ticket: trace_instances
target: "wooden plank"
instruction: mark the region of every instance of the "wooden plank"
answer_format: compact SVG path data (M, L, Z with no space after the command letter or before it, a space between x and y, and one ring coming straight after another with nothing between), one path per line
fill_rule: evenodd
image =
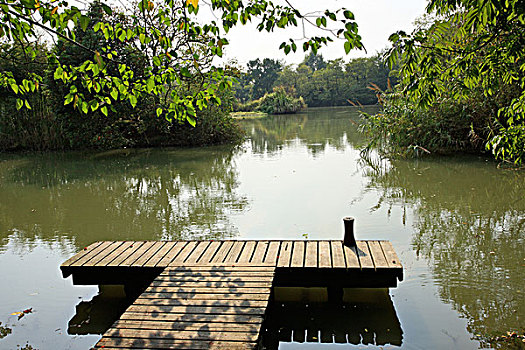
M143 330L111 329L111 328L105 333L109 338L116 337L148 339L177 339L181 340L185 339L192 340L219 340L255 342L258 337L257 333L222 332L211 332L203 330L197 332L193 331L161 331Z
M351 247L345 246L343 244L343 249L345 257L346 267L349 269L361 269L360 265L359 260L356 249L355 247Z
M95 242L86 247L81 251L70 258L60 265L63 266L68 266L73 263L82 258L88 254L103 243L103 242L98 241L100 242Z
M277 266L280 267L289 267L293 250L293 242L291 241L283 241L282 243L281 241L280 249L278 257Z
M207 241L200 241L197 245L193 251L184 262L185 263L196 263L209 246L211 242Z
M91 250L81 258L72 263L70 263L70 266L76 266L74 267L83 266L87 263L93 258L101 254L104 256L104 251L106 255L107 254L116 247L114 245L118 246L117 242L110 241L106 241L101 244L95 248ZM109 248L109 251L105 250Z
M155 241L144 241L143 244L130 255L125 259L119 263L119 266L125 267L126 266L128 267L134 265L135 260L136 261L145 254L147 253L147 251L155 245Z
M160 313L175 313L198 314L204 314L209 315L213 314L226 315L230 314L233 315L264 315L266 311L266 307L236 307L204 306L184 306L162 305L142 305L132 304L125 312L146 313L145 318L151 317L151 313L159 314Z
M164 257L177 243L178 242L165 242L167 243L162 246L162 248L157 251L143 266L146 267L156 267L158 264Z
M331 244L331 248L332 258L333 268L345 268L345 259L343 249L342 241L331 241L330 244Z
M237 262L241 264L245 263L249 263L252 256L254 252L256 244L256 241L247 241L241 253Z
M224 241L223 243L212 260L211 263L223 263L224 260L231 249L234 243L233 241Z
M215 332L247 332L252 333L260 331L260 326L257 324L243 323L239 324L217 323L213 323L207 324L191 322L180 322L176 323L163 321L149 320L140 321L132 320L117 320L112 326L112 328L129 329L137 329L174 330L183 330L190 331L188 330L198 331L204 329Z
M242 271L257 272L273 272L276 268L272 266L245 265L240 264L226 265L202 265L198 264L187 264L179 266L171 266L166 268L161 274L172 274L178 272L196 271L211 272L223 272L234 273Z
M152 298L148 298L141 296L135 300L133 304L140 305L158 305L193 306L218 306L231 307L235 306L258 307L266 307L269 301L265 300L246 300L242 299L230 300L191 300L175 298L166 298L162 299Z
M185 322L195 322L218 323L234 323L238 324L247 323L258 323L262 322L263 318L262 316L252 315L222 315L202 314L170 313L165 313L161 314L157 314L155 318L156 321ZM120 320L144 320L144 313L127 312L127 311L121 315Z
M391 243L392 242L384 241L379 241L390 268L398 268L402 269L402 265Z
M241 296L244 294L268 294L271 292L271 288L267 287L247 288L242 287L240 288L233 287L229 288L199 287L192 288L166 287L157 287L149 286L145 292L152 293L170 293L188 293L211 294L236 294L237 296Z
M318 253L319 257L319 263L318 267L321 268L331 268L332 266L332 260L331 255L330 242L328 241L320 241L319 244L319 249Z
M226 263L236 263L241 252L242 252L245 242L243 241L238 241L236 242L235 242L232 248L226 257L224 261Z
M179 288L184 287L185 289L189 288L193 288L197 289L203 287L226 288L249 288L260 287L271 288L273 283L271 280L265 281L252 281L250 282L240 279L236 281L209 281L207 278L200 281L189 282L186 279L177 281L162 281L156 280L151 283L150 286L159 287L163 287L170 288L175 287Z
M163 248L166 243L161 241L159 242L155 242L151 248L149 249L140 257L133 263L133 266L141 267L143 266L154 256Z
M256 246L255 251L250 261L252 263L257 263L261 264L265 261L264 260L269 243L268 241L258 241Z
M160 349L158 350L169 349L198 350L242 350L255 349L257 343L253 342L225 341L219 340L173 339L148 339L146 340L134 338L114 337L108 337L100 340L95 347L97 349L102 348L106 350L125 349Z
M205 271L197 273L200 278L217 277L233 277L242 278L246 277L261 278L273 278L274 273L270 272L252 272L248 271L244 272L223 272L219 271L211 272L203 272ZM171 273L169 276L172 276L172 278L181 278L187 276L191 277L192 276L196 276L196 273L191 271L183 272L180 271L175 273ZM168 275L162 275L167 277Z
M107 265L117 258L126 251L133 248L133 241L124 241L115 249L109 254L104 257L104 258L95 263L92 261L93 265L91 266L105 266Z
M186 291L184 292L178 292L177 295L178 298L186 299L199 300L239 300L239 294L237 293L222 292L208 293L190 292ZM145 291L141 296L152 298L173 298L173 293L158 292L158 293ZM268 293L254 293L250 294L246 293L243 293L243 298L248 298L251 300L268 300Z
M145 350L149 349L153 350L174 349L197 350L201 349L214 350L227 350L256 349L256 342L235 340L213 339L172 339L168 338L164 339L160 338L145 338L143 339L131 337L107 337L103 338L95 345L95 349L103 348L106 349L138 349Z
M144 243L143 241L137 241L133 242L129 242L131 243L128 248L123 251L114 259L109 263L105 265L108 266L118 266L131 255L137 251Z
M305 258L304 267L309 267L316 268L318 265L318 242L316 241L308 241L304 244L306 244L306 254Z
M304 260L305 242L303 241L294 241L292 257L291 262L291 267L304 267Z
M373 269L374 267L369 249L366 241L357 241L357 251L359 259L360 264L362 269L368 268L372 268Z
M156 264L157 267L162 267L169 266L170 263L180 254L182 250L188 243L185 241L178 241L176 242L171 242L169 243L174 243L169 249L167 252Z
M168 266L173 265L179 265L187 259L193 251L194 250L198 243L197 241L190 241L182 248L180 252L172 261Z
M199 263L206 264L210 263L211 259L213 258L217 251L220 247L222 243L221 241L211 241L211 242L208 247L204 253L200 258L198 261Z
M264 261L264 263L274 265L276 266L278 253L279 253L280 243L279 241L271 241L269 244L267 252Z
M389 268L389 266L385 256L379 242L377 241L368 241L368 245L371 255L374 266L377 269L385 268Z
M263 276L262 278L259 276L247 277L235 275L221 276L212 277L208 276L203 279L203 276L198 275L196 276L186 276L183 281L190 282L252 282L270 282L274 280L272 275ZM182 280L180 276L175 275L173 276L160 276L155 279L155 283L160 282L171 282L178 283Z

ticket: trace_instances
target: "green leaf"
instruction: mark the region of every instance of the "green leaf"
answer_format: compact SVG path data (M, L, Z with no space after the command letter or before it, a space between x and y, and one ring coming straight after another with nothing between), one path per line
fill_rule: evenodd
M15 94L18 94L19 90L19 89L18 85L13 83L13 84L10 85L12 90L13 90Z
M94 111L98 109L99 108L99 104L98 101L94 100L93 99L90 103L91 110Z
M89 24L90 20L91 19L87 16L82 15L81 17L80 15L80 25L83 31L87 31L86 30Z
M304 42L303 45L303 51L307 52L306 51L308 50L309 46L309 42Z
M188 114L186 118L187 118L187 120L192 127L195 127L196 125L196 121L193 117Z
M354 14L350 11L349 10L345 10L343 13L345 18L351 20L355 20Z
M159 108L156 109L156 113L157 117L160 117L163 111L163 109L159 107Z
M73 100L73 95L71 94L67 94L69 95L66 95L64 103L64 105L66 105L70 104Z
M181 67L181 75L185 77L191 77L191 73L189 71L187 67L183 67L182 69Z
M100 110L101 110L102 113L106 116L108 116L108 111L107 106L102 106Z
M92 69L93 75L96 76L100 73L100 69L98 65L96 64L91 67Z
M28 101L29 100L24 100L25 107L28 109L32 109Z
M117 101L118 95L118 90L116 88L112 88L111 92L110 93L111 97L116 101Z
M126 40L127 36L127 35L126 31L122 30L121 31L119 37L118 37L121 42L124 42Z
M130 95L129 98L130 104L134 109L137 104L137 97L134 95Z
M346 54L348 54L350 52L351 48L351 43L348 41L347 40L344 44L344 49Z
M102 7L104 11L107 15L112 15L113 11L112 11L111 7L105 4L101 4Z
M148 93L151 93L155 87L155 82L153 78L154 77L150 77L147 81L147 89Z
M23 106L24 105L24 101L20 99L17 98L16 101L16 106L17 110L20 110Z

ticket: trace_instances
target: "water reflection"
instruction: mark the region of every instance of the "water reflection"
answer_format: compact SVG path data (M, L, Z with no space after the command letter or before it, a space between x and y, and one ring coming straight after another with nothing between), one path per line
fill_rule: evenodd
M15 237L25 245L36 237L46 240L64 236L73 238L78 248L96 240L143 240L232 237L238 233L229 220L229 214L241 211L247 206L247 199L236 193L238 174L232 159L235 150L230 147L180 150L152 150L118 151L89 154L59 154L6 158L0 162L0 238L4 245L8 236Z
M342 302L296 301L286 301L276 300L269 305L265 323L263 327L263 345L267 350L277 349L280 343L288 343L287 348L301 347L298 343L326 343L375 345L379 346L388 344L398 346L402 346L403 333L400 322L387 289L345 289Z
M287 143L293 142L304 144L309 152L314 156L322 154L328 145L337 150L343 150L348 144L357 145L364 142L363 137L358 131L359 114L357 110L350 112L348 108L325 108L310 110L306 113L293 115L278 115L267 118L243 121L241 125L247 132L250 138L252 152L261 154L268 153L279 153ZM369 112L378 109L375 107L365 107Z
M73 335L79 335L94 334L101 335L108 330L111 326L134 300L135 298L126 297L123 285L108 285L106 286L100 286L99 294L95 296L89 301L81 301L76 307L76 311L74 316L68 323L67 333Z
M481 339L482 346L487 346L486 336L501 335L510 330L523 330L525 311L525 228L525 174L519 172L500 170L493 166L484 166L480 160L470 157L458 157L437 160L413 161L396 160L391 162L368 159L363 169L369 180L366 191L376 191L380 193L378 204L373 210L385 206L390 207L401 204L405 209L412 208L415 218L412 245L418 257L423 257L428 260L442 300L450 304L468 320L467 330Z

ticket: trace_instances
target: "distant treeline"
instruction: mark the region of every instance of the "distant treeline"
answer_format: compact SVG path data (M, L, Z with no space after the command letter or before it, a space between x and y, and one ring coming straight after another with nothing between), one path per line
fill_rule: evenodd
M242 105L250 101L257 100L273 91L277 87L283 87L288 93L297 97L302 97L309 107L349 105L351 103L366 105L376 104L378 100L375 92L369 88L372 84L384 91L388 84L389 70L379 55L367 58L358 58L345 62L342 58L325 61L322 55L309 54L300 65L285 65L280 61L268 58L249 61L245 71L239 72L239 82L235 87L235 96Z

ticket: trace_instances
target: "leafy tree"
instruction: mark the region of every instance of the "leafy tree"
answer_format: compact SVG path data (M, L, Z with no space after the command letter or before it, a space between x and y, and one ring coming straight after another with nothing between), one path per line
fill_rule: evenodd
M194 125L197 110L205 109L210 104L220 102L219 92L231 88L232 82L222 69L213 65L213 57L222 57L222 52L228 41L224 36L232 27L256 20L258 30L273 31L277 29L309 23L324 30L326 35L307 38L300 43L290 40L282 43L280 47L286 53L297 50L298 43L304 51L310 50L315 53L322 46L338 37L343 39L346 50L363 47L352 12L344 9L305 15L291 6L281 6L267 0L212 0L209 5L213 11L218 11L220 20L203 23L197 19L200 5L198 0L141 0L125 13L126 21L113 22L105 18L91 17L83 10L65 1L47 0L6 0L0 6L0 39L8 43L20 42L32 43L42 30L55 37L75 45L89 53L86 59L80 64L63 62L64 57L54 54L49 55L47 63L54 71L53 77L71 87L65 98L65 104L71 104L85 114L98 110L105 115L115 111L114 105L117 101L136 106L140 98L148 95L156 97L159 102L155 112L169 120L185 120ZM25 96L28 92L37 90L44 79L41 74L35 73L22 80L16 78L11 70L0 71L0 84L18 94L17 107L31 108ZM104 38L104 45L97 49L84 45L77 40L78 29L85 31L92 26L95 33L100 33ZM145 70L137 75L132 65L126 62L123 52L138 48L145 58ZM37 54L32 44L22 46L29 57ZM113 12L109 6L101 3L102 10L109 16ZM116 49L115 42L122 43L122 50Z
M247 81L251 86L251 99L253 100L258 99L267 93L271 93L275 82L278 77L278 73L283 69L283 64L277 60L265 58L261 61L260 59L253 60L248 62L247 67L248 70L246 74Z
M517 0L490 0L481 2L474 0L430 0L427 9L428 13L434 15L433 19L421 24L410 34L401 31L391 35L390 39L393 45L388 54L388 59L391 66L398 62L401 85L395 93L404 96L407 105L417 113L418 108L423 114L440 104L460 103L467 112L466 117L471 119L472 133L485 142L487 148L499 159L521 165L525 160L525 57L523 53L525 49L525 3ZM484 120L482 124L476 122L480 117ZM422 126L426 125L424 119Z
M320 70L326 68L327 64L324 60L322 55L311 52L310 54L306 56L303 62L303 63L309 67L314 71Z

